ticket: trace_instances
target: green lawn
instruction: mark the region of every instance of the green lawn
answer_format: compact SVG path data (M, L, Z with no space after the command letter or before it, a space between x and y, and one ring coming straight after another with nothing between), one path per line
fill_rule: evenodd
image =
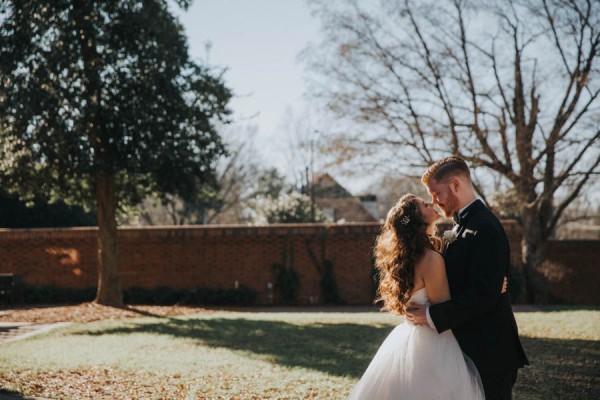
M101 399L138 398L142 399L253 398L303 398L336 399L344 398L361 375L383 339L401 319L392 315L372 313L266 313L222 313L172 318L148 318L74 325L39 336L0 345L0 388L25 394L64 399ZM521 372L515 391L515 400L552 399L600 399L600 308L563 308L545 308L543 312L516 313L523 342L532 365Z

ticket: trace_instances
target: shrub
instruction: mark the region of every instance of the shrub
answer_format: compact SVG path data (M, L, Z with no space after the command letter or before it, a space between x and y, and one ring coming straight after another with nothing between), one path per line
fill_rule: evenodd
M517 304L525 302L526 298L526 280L524 274L520 268L516 267L511 267L509 271L508 284L508 291L511 298L511 302Z
M255 303L257 296L256 292L247 287L240 285L238 289L232 288L203 288L187 289L166 287L148 288L135 287L124 291L124 299L126 304L145 304L168 305L180 304L191 305L250 305Z
M280 264L274 264L273 267L277 274L276 281L276 288L280 293L282 301L287 304L294 303L297 301L300 284L299 276L296 270L291 267L286 267Z
M329 260L325 260L323 264L324 268L320 283L321 291L323 298L324 302L328 304L341 304L342 302L339 294L339 290L337 284L333 267L334 267L333 263Z
M96 288L70 288L50 286L37 286L26 284L22 284L18 289L18 296L16 299L17 302L27 304L50 304L67 303L65 304L88 302L94 300L96 293Z
M123 292L125 304L168 305L180 304L193 305L252 305L256 300L257 294L251 289L241 285L238 289L230 288L225 289L219 288L201 288L189 289L165 287L149 288L136 287L128 289ZM19 295L15 300L20 303L29 304L41 304L78 303L94 301L96 293L96 288L68 288L49 286L37 286L25 284L19 287Z

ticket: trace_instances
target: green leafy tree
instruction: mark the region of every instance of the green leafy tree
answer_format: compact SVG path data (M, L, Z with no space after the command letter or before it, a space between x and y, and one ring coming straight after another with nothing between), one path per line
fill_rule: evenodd
M40 195L36 196L31 199L24 200L15 195L9 195L0 189L0 227L5 228L25 228L58 227L91 226L98 224L94 213L85 211L81 206L67 204L62 201L58 201L50 203L47 199Z
M226 151L214 127L215 119L225 119L231 94L216 72L192 62L188 54L187 41L180 23L169 13L167 0L86 1L82 0L0 0L0 172L3 186L20 194L42 193L50 198L72 200L95 208L99 224L98 247L99 278L96 302L109 305L123 305L117 266L117 209L137 203L149 193L176 194L191 199L201 190L214 186L214 161ZM178 4L186 9L191 1L180 0Z

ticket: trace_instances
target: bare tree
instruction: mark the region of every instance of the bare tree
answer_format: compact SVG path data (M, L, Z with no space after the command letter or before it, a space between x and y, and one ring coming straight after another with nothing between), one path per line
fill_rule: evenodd
M322 173L329 166L330 158L326 153L327 149L321 139L321 130L324 124L317 115L317 112L309 107L302 109L296 109L288 108L282 120L280 129L284 138L281 144L282 150L286 156L287 164L286 175L288 175L294 187L298 189L306 189L313 178L314 173Z
M219 158L216 167L216 178L219 189L213 193L203 193L196 199L183 199L177 196L150 196L146 198L129 222L134 220L143 225L154 225L167 224L178 225L201 224L234 224L251 222L251 213L247 210L255 205L251 200L262 195L270 195L277 197L284 187L283 179L277 170L263 166L257 155L257 151L254 144L256 137L256 126L237 123L220 126L218 131L225 140L229 155Z
M523 257L530 301L548 301L547 283L539 268L546 257L548 240L565 209L600 171L600 112L599 108L600 72L597 64L600 50L600 2L588 0L514 0L479 1L455 0L390 1L372 2L317 0L312 2L315 14L323 20L323 42L304 51L304 59L315 76L311 91L314 96L325 101L327 106L339 119L340 130L330 132L329 143L343 158L395 168L413 174L436 159L449 154L461 155L472 164L476 176L484 172L501 178L502 184L516 191L524 234Z
M560 239L600 239L600 202L592 197L598 193L585 192L576 199L566 208L556 226L554 237Z
M219 201L212 204L206 204L204 208L204 223L209 224L249 222L244 218L244 209L248 204L248 200L255 197L260 190L260 177L265 173L257 156L257 152L254 146L256 138L257 127L253 125L243 125L239 123L235 125L224 126L223 138L228 138L230 156L221 159L217 166L218 180L220 188L219 193Z
M411 177L401 176L397 175L386 175L375 181L366 188L365 192L377 195L377 219L385 219L389 210L393 207L402 196L407 193L411 193L426 198L427 194L426 190L421 183L418 177Z

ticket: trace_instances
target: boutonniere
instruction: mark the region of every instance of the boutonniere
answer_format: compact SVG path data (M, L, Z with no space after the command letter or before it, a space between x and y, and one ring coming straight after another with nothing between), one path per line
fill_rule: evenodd
M474 237L477 233L477 231L474 231L469 229L465 229L462 234L462 237L465 238L466 238L467 234L472 234Z
M444 231L442 236L444 241L446 244L450 244L454 242L457 238L457 233L454 229L452 230L448 230Z

